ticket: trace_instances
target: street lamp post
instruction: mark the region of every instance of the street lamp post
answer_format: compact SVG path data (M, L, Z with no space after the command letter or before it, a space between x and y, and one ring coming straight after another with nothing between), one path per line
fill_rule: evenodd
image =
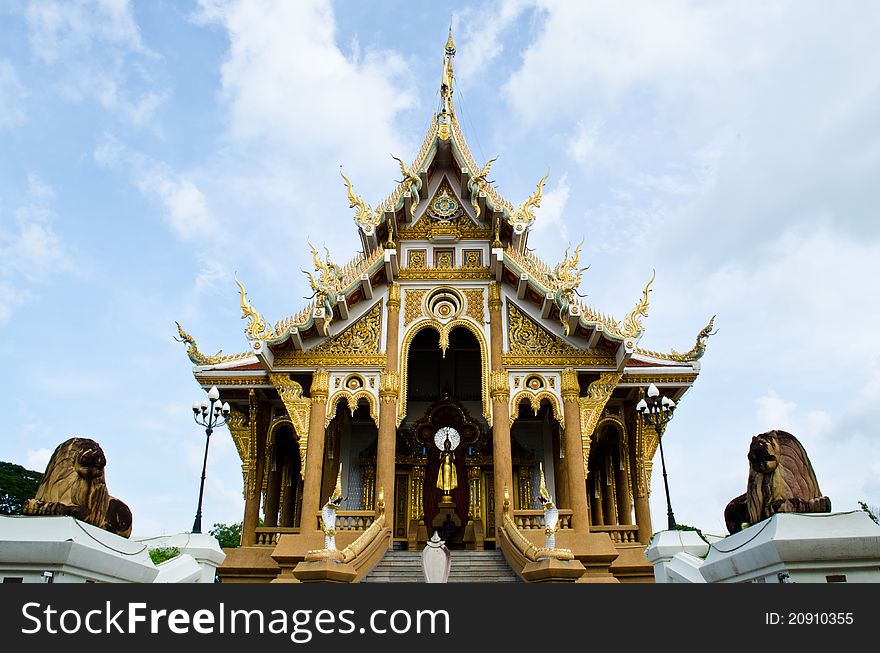
M667 505L668 529L673 530L677 528L671 504L665 461L663 450L661 432L666 423L671 419L676 405L674 401L668 397L660 395L658 388L652 383L647 390L646 397L641 399L636 407L637 412L642 415L646 422L655 428L657 435L660 449L662 470Z
M230 411L229 403L220 404L220 394L215 385L207 392L207 398L203 399L201 403L195 401L192 407L195 422L206 429L206 442L197 509L191 533L201 533L202 508L208 450L211 434L215 428L225 425L227 417Z

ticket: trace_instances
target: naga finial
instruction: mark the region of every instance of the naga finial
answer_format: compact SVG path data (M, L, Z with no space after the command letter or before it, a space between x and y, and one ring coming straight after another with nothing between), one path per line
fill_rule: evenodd
M354 220L361 230L368 236L372 235L380 223L381 213L374 213L370 206L359 197L355 192L349 178L344 174L342 166L340 164L340 173L345 182L347 189L347 194L350 204L350 208L356 208Z
M580 284L583 272L587 270L589 266L578 268L580 249L583 243L583 239L575 249L573 254L569 254L570 246L566 248L564 259L554 267L553 271L548 275L554 287L556 305L559 309L559 318L565 334L569 335L570 327L567 317L569 308L575 301L575 295Z
M540 207L540 203L542 198L543 186L549 176L549 172L539 180L536 189L530 197L525 200L516 210L513 215L508 217L508 221L513 228L514 234L519 235L523 234L535 221L534 209Z
M315 247L309 239L308 243L312 252L316 275L306 270L301 270L308 276L313 293L312 297L316 298L318 303L326 312L328 317L332 320L332 308L335 303L336 295L342 290L343 272L339 266L332 262L328 248L324 247L326 259L322 261Z
M497 156L485 162L487 163L478 171L477 175L471 178L468 183L468 187L471 193L471 204L474 210L476 217L479 217L481 213L478 202L478 194L481 189L491 182L488 181L488 174L491 166L498 158Z
M396 160L400 166L403 178L399 183L408 183L408 189L412 196L412 205L414 209L420 203L420 190L422 186L422 180L420 176L406 166L403 160L391 154L392 158Z
M543 507L553 506L553 501L546 484L543 468L543 464L539 462L540 479L539 500Z
M274 331L271 326L267 326L264 319L260 314L247 299L246 291L242 283L238 280L236 275L234 279L240 290L240 299L242 315L242 319L248 319L249 321L245 328L245 334L251 340L265 340L274 336Z
M713 315L706 326L701 330L697 336L695 344L693 348L684 354L679 354L672 349L673 355L687 361L692 361L699 360L704 354L706 350L708 338L717 333L717 330L712 331L714 324L715 315Z
M641 300L636 305L624 320L621 335L625 337L637 337L643 330L643 326L641 320L642 317L647 317L649 305L649 297L650 287L656 276L656 271L654 271L651 278L644 288Z
M223 357L222 350L217 352L214 356L208 356L201 353L195 340L192 336L183 330L179 322L175 321L180 338L174 338L176 341L185 343L187 346L187 352L188 356L193 363L197 365L210 365L220 363Z

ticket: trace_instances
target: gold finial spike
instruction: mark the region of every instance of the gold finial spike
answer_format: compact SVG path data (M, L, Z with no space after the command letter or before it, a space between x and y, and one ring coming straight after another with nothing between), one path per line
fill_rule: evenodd
M540 479L540 485L539 494L542 504L552 503L552 498L547 488L543 468L543 464L539 461Z
M445 50L446 54L451 57L456 54L456 49L452 33L452 26L450 25L449 29L448 38L446 43Z
M644 288L641 300L636 305L624 320L621 336L634 338L639 335L644 329L640 318L648 316L650 287L656 278L656 271L654 270L651 278Z
M342 476L343 464L341 461L340 463L334 490L329 500L334 503L341 501L343 497L342 492Z
M272 328L266 325L265 321L258 311L247 300L245 288L235 275L234 278L235 282L238 286L240 291L240 300L242 315L242 319L248 319L249 321L245 329L246 336L252 340L264 340L274 335Z

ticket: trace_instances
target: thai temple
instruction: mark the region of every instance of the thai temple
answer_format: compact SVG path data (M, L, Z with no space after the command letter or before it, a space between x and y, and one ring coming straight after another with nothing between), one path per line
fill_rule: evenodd
M364 252L344 264L312 246L314 273L307 273L315 298L290 316L271 324L249 300L244 285L238 281L248 351L234 355L206 355L179 324L196 381L206 390L215 385L232 408L227 425L240 457L245 504L241 547L230 550L219 572L223 582L362 581L390 555L422 551L436 532L450 550L498 557L515 579L593 582L653 582L654 573L643 553L653 533L649 496L658 434L635 409L651 384L676 403L696 380L712 323L700 332L689 352L658 353L641 347L651 283L634 291L632 310L620 320L581 302L577 293L584 268L579 247L569 248L562 262L546 263L527 247L546 177L522 201L509 201L489 179L491 160L480 166L472 157L453 107L455 43L450 32L444 51L440 102L422 146L409 166L399 158L402 179L375 208L366 202L343 170L340 191L346 190ZM384 580L396 580L393 566ZM552 525L546 507L554 506Z

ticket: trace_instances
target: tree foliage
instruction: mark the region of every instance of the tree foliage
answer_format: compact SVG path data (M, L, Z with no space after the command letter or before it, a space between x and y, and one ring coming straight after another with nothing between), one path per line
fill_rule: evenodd
M42 477L42 473L30 470L16 464L0 461L0 514L21 514L24 501L34 497Z
M880 507L876 506L869 506L866 502L860 501L859 505L863 511L865 511L872 520L876 524L880 525L880 520L877 519L880 518Z
M149 552L150 558L154 565L158 565L164 562L180 555L180 548L171 546L173 547L158 547L150 549Z
M242 522L234 524L215 523L213 528L208 532L217 539L222 548L234 548L240 546L242 530Z

